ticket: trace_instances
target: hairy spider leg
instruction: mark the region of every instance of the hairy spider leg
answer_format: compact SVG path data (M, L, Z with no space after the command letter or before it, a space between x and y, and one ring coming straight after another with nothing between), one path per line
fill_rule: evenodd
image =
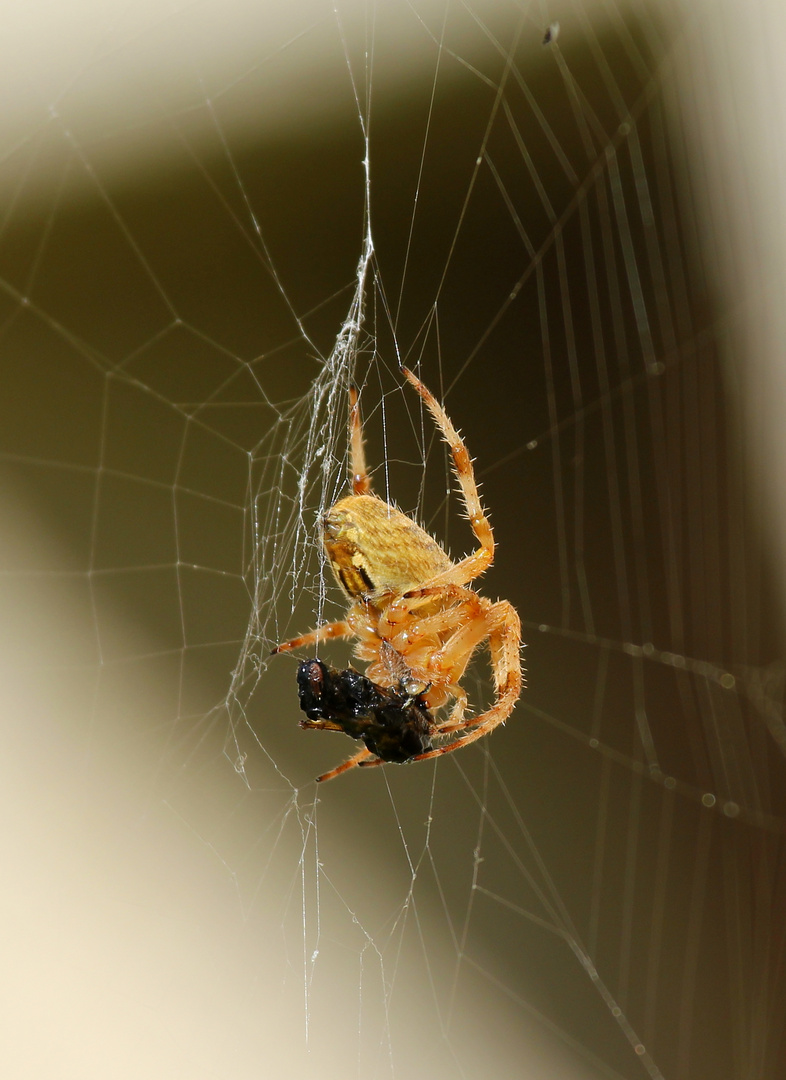
M464 747L488 734L509 717L521 693L522 681L520 658L520 624L517 612L507 601L500 601L492 605L491 613L494 617L494 625L489 634L489 642L496 695L495 704L483 714L466 722L463 726L473 728L468 734L438 748L415 756L412 761L426 760ZM451 729L450 720L447 725L438 726L438 733Z
M367 468L365 454L363 429L359 406L357 387L351 386L349 392L350 407L349 414L349 428L351 479L353 494L358 495L370 494L372 490L372 484Z
M450 681L448 688L457 701L451 713L449 722L452 729L479 722L476 717L464 722L464 709L466 705L466 694L460 686L460 682L473 655L480 644L489 637L490 629L489 621L490 613L489 605L471 605L467 605L472 613L468 615L432 655L429 664L429 672L434 672L432 678L437 681L436 672L443 671ZM435 628L446 630L457 624L455 619L450 620L448 611L444 615L444 626L440 627L435 623ZM458 690L463 694L463 706L459 697Z
M415 678L433 686L433 693L425 695L431 708L438 708L449 695L457 699L450 717L453 721L463 718L467 694L461 689L459 682L475 650L489 635L487 612L492 605L469 588L450 585L424 590L403 597L391 604L380 620L381 628L386 622L391 630L383 635L389 638L394 648L406 655L406 662ZM414 626L411 616L419 607L435 599L455 601L435 612L420 618ZM422 648L418 647L418 637L424 639ZM423 652L422 664L418 664L419 652ZM444 641L441 636L447 631L451 632Z
M511 612L517 617L517 613L507 601L499 601L489 607L486 617L486 633L488 638L495 689L495 704L491 709L479 716L455 722L452 714L446 723L437 725L440 734L469 727L477 727L488 733L501 723L505 721L512 711L520 695L522 687L522 677L520 657L520 633L517 620L512 629L510 620Z
M316 644L322 641L337 638L353 636L354 632L347 621L341 621L325 624L306 634L278 645L272 650L271 655L282 653L307 645Z
M486 571L493 561L495 548L492 528L482 506L472 468L472 460L464 443L445 411L429 391L411 371L402 367L402 372L418 393L431 414L451 452L455 472L471 527L480 545L476 552L460 560L449 569L437 575L424 585L425 587L449 584L465 585Z
M457 624L457 611L463 608L466 613L461 619L459 627L435 650L429 654L428 662L421 667L412 663L413 675L431 680L437 690L443 689L455 697L456 702L447 721L437 725L437 733L446 733L468 727L486 726L490 721L494 727L508 716L514 705L506 705L510 694L514 703L518 699L522 683L519 656L518 616L511 631L508 620L513 609L506 600L492 604L468 589L455 586L443 589L435 588L434 593L444 595L445 590L458 595L458 603L422 620L417 624L425 636L437 635ZM497 700L493 709L477 717L464 718L468 697L459 683L476 648L487 638L492 656L492 666ZM423 591L419 591L413 598L413 608L423 600ZM504 715L494 721L500 702ZM408 645L407 663L411 660L412 647ZM439 707L432 697L429 707ZM405 604L408 598L403 598L397 604ZM514 684L508 686L511 677Z
M316 778L317 783L325 782L332 779L348 770L360 765L364 765L371 766L384 764L383 760L376 757L368 749L364 748L346 761L328 772Z

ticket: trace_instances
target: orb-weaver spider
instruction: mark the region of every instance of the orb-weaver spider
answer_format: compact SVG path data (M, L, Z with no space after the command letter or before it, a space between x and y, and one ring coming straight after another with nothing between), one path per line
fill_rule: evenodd
M402 368L405 377L421 397L450 449L455 474L478 549L455 563L423 528L394 506L373 494L366 465L357 391L350 389L351 495L341 498L321 519L322 542L335 575L351 602L344 621L325 624L309 633L278 645L274 652L284 652L338 637L356 637L355 657L369 663L363 678L376 686L405 729L411 718L420 723L424 714L430 727L428 738L456 736L441 745L409 756L406 760L421 761L460 749L490 733L511 714L522 688L520 620L508 601L491 602L468 586L492 564L495 548L492 530L481 503L468 450L441 405L413 373ZM487 640L495 689L495 703L478 717L466 717L467 695L460 682L474 651ZM333 710L329 715L312 708L313 716L301 726L356 734L357 707L353 699L352 717ZM377 766L402 756L385 757L365 747L348 760L317 779L327 781L356 766ZM453 706L445 721L435 720L432 714L453 699ZM330 678L343 677L353 697L351 668Z

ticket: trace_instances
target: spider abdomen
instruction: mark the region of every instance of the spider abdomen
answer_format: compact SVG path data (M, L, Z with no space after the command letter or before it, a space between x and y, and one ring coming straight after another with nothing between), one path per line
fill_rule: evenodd
M452 563L440 545L420 526L395 507L372 495L351 495L337 502L322 518L322 540L337 581L351 598L374 600L384 595L401 594L419 587L436 575L450 569Z

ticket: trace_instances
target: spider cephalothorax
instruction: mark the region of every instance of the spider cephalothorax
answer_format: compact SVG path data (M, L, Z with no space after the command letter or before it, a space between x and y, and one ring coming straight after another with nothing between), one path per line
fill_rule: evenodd
M455 563L425 530L397 508L371 493L356 391L350 390L350 427L352 494L338 501L321 519L322 541L337 580L351 601L344 621L326 624L303 636L281 644L273 651L282 652L337 637L356 637L355 656L369 663L364 676L350 669L340 672L300 665L301 706L304 684L311 680L319 693L308 703L314 715L302 726L343 731L358 739L365 736L357 727L358 717L375 724L384 719L403 730L408 723L426 723L425 738L455 735L440 746L390 758L374 748L376 735L354 756L318 779L325 781L352 767L380 765L386 761L423 760L456 750L491 732L510 715L521 692L520 623L515 609L506 601L491 602L467 586L493 562L494 542L491 527L481 504L468 451L441 405L410 371L402 371L428 408L450 449L469 521L479 545L476 551ZM467 696L460 682L474 651L488 641L495 689L495 703L478 717L466 717ZM452 700L454 704L446 719L437 721L432 714Z

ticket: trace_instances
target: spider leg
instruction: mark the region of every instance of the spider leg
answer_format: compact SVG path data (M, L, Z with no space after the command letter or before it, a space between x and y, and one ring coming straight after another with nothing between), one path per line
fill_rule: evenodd
M406 368L402 368L403 373L418 393L431 414L451 452L455 475L459 485L472 530L480 545L475 552L456 563L451 569L436 576L427 584L440 585L449 583L464 585L486 571L493 561L495 548L492 529L481 503L469 453L462 439L443 408L418 378Z
M362 423L359 406L357 389L351 385L349 392L350 407L349 412L349 433L351 464L351 478L353 494L358 495L363 495L371 493L372 489L371 479L368 473L366 464Z
M389 604L384 612L384 619L391 624L398 622L406 621L410 613L425 605L433 599L438 598L442 601L478 601L478 594L462 585L451 583L443 585L429 585L409 591Z
M494 616L494 625L488 633L496 695L495 705L479 716L460 723L450 721L438 727L438 733L472 727L469 733L435 749L416 756L413 761L426 760L464 747L490 733L510 716L520 695L522 687L522 677L520 655L520 622L515 609L506 601L500 601L493 605L489 614Z
M406 661L418 678L434 685L436 693L431 697L430 706L439 706L447 693L457 698L456 689L474 651L494 627L493 605L470 589L453 584L439 588L427 588L405 596L391 604L380 620L379 632ZM414 612L436 597L442 602L453 602L431 614L413 620ZM456 705L451 718L464 713Z
M377 758L368 750L364 748L346 761L328 772L316 778L316 783L321 783L330 780L356 766L369 764L371 765L383 763L381 759Z
M457 738L445 745L418 755L410 759L414 762L421 761L441 756L445 754L456 750L461 749L484 736L488 732L484 729L479 728L472 731L468 734Z
M409 592L389 605L379 619L377 633L390 641L395 648L409 658L418 650L418 637L425 643L431 637L441 640L444 632L450 632L450 636L438 647L430 648L429 656L435 655L439 658L446 653L456 634L455 626L466 632L470 625L479 628L478 644L487 636L487 611L491 606L489 602L470 589L463 586L449 584L442 586L427 587ZM413 615L420 609L435 600L440 603L436 612L418 618L413 626ZM466 664L466 660L453 680L457 682Z
M306 634L277 645L272 651L271 655L290 651L301 647L318 643L322 641L340 637L347 637L352 636L354 632L346 621L328 623Z
M455 699L455 703L451 711L449 719L443 724L437 724L434 734L438 735L461 729L473 723L474 718L467 720L464 718L468 703L467 693L458 683L452 690Z
M365 760L359 761L358 764L361 767L372 767L381 766L387 763L384 759L378 757L374 757L372 754L372 759L367 761Z
M427 668L435 684L454 697L455 703L447 720L437 725L436 735L475 726L479 721L478 717L465 718L467 706L467 694L460 681L477 647L490 636L489 615L493 608L479 611L471 609L460 622L459 628L430 656ZM452 626L460 620L452 619ZM479 604L481 598L475 598Z

